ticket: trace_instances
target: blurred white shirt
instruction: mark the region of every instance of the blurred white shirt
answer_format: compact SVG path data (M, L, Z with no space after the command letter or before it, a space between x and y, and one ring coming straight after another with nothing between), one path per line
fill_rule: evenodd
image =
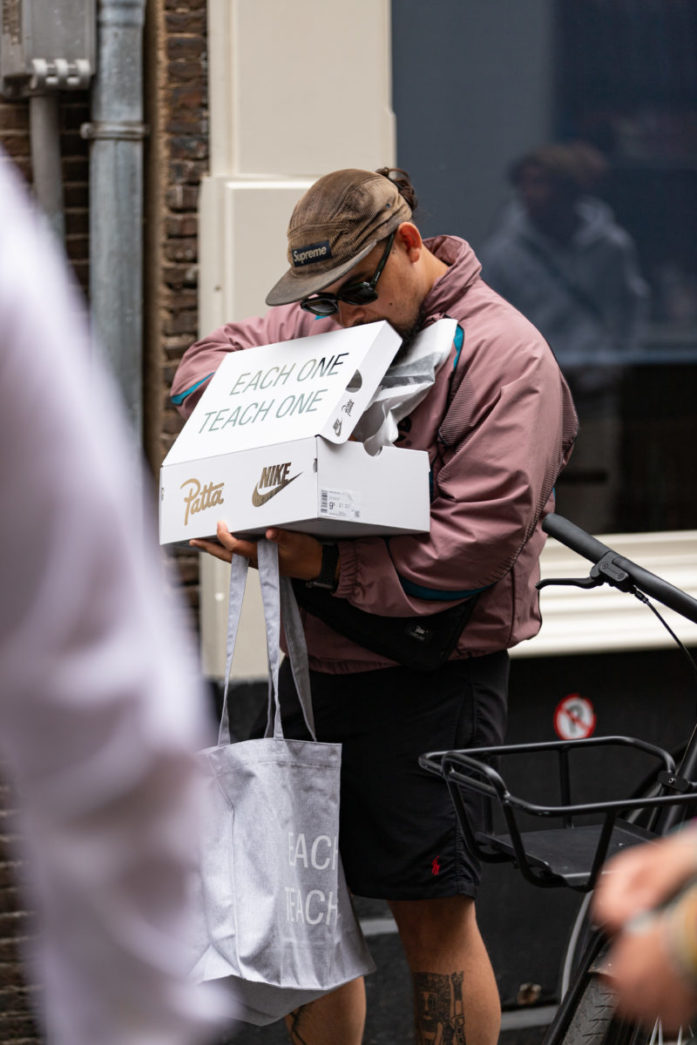
M0 759L19 796L28 903L38 916L39 940L32 955L50 1045L184 1045L205 1039L221 1003L187 980L187 894L194 843L193 752L211 742L197 667L186 630L165 598L157 544L139 497L141 482L115 395L91 347L78 297L67 284L63 261L4 157L0 157L0 399L0 491Z

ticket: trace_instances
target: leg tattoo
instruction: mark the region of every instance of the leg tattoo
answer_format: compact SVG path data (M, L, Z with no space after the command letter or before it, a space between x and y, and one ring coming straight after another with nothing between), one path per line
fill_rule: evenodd
M463 985L464 975L461 971L448 974L422 973L414 973L416 1035L417 1045L466 1045L463 997Z
M300 1035L299 1026L302 1014L304 1010L304 1005L289 1014L286 1018L286 1023L293 1045L307 1045L306 1039Z

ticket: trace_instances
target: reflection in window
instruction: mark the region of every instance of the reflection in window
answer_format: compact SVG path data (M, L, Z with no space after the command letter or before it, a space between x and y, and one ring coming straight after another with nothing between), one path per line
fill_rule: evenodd
M549 342L568 380L583 425L560 495L566 513L583 527L604 532L614 527L619 491L621 441L620 406L624 367L644 341L648 308L648 288L638 268L632 237L618 225L609 206L594 193L608 166L601 152L587 143L575 141L548 144L529 151L512 164L509 175L516 196L500 216L498 226L480 251L484 278L535 324ZM595 488L592 500L587 495L589 486Z
M614 530L691 528L697 526L697 484L695 480L695 449L697 445L697 52L697 3L689 0L564 0L558 3L558 131L592 142L603 150L611 164L604 195L622 225L629 229L636 243L640 268L648 281L651 294L650 321L639 356L625 374L621 385L618 418L622 430L618 500Z
M548 338L572 387L582 423L577 450L558 487L558 510L595 532L693 528L697 526L695 454L697 447L697 73L697 1L688 0L556 0L556 141L545 148L533 148L509 170L515 197L481 252L485 278L527 315Z

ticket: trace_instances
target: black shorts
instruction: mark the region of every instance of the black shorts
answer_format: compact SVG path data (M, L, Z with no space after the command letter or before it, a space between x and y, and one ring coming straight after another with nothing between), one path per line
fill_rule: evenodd
M342 743L342 771L340 847L348 885L355 895L393 900L421 899L461 894L475 896L479 882L479 863L465 845L445 783L420 768L417 757L426 751L500 744L505 733L509 656L502 652L482 657L448 662L435 672L423 673L400 667L343 675L310 672L317 739ZM287 659L281 669L280 693L286 737L307 737ZM480 800L472 799L473 815L481 817Z

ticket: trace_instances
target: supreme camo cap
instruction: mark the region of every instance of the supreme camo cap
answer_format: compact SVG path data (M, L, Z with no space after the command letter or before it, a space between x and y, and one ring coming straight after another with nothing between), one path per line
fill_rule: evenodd
M413 212L394 183L381 174L368 170L345 169L322 176L295 205L288 228L288 259L290 268L268 293L266 300L267 305L278 305L298 301L328 286L344 275L404 221L409 221Z

